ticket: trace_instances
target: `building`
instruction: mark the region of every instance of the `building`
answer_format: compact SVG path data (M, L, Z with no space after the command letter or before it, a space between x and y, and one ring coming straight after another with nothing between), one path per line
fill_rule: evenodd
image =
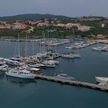
M105 24L101 24L101 27L104 28L105 26Z
M29 24L33 24L32 25L40 23L42 21L29 21Z
M59 27L65 27L65 24L60 23L55 26Z
M85 31L89 31L91 27L82 25L79 25L78 28L78 30L84 32Z
M38 22L37 27L45 26L49 26L49 24L47 23L39 23Z
M5 29L5 25L0 25L0 29Z
M54 24L55 22L56 21L51 21L51 24Z
M96 17L91 17L87 16L89 17L79 17L78 20L83 21L97 21L101 19Z
M11 29L11 25L9 24L5 24L7 25L0 25L0 29Z
M66 28L78 27L80 25L76 23L68 23L64 26L66 26Z
M12 25L12 29L23 29L27 28L27 25L22 23L15 23Z
M96 37L99 39L104 39L108 37L108 35L99 34L98 33Z
M50 24L49 23L48 19L44 19L44 23Z
M7 24L7 21L0 21L0 24Z

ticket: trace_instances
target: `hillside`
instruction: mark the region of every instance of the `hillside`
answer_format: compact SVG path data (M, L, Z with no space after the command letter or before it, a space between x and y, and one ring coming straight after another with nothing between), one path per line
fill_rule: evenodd
M10 16L0 17L0 20L3 21L10 21L23 20L37 20L45 18L66 18L66 16L59 15L45 14L22 14L20 15Z

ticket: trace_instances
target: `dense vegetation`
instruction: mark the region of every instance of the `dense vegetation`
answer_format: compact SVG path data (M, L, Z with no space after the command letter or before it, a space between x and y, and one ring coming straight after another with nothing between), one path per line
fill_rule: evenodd
M0 17L0 20L4 20L9 22L7 23L12 23L16 21L17 20L26 20L24 21L33 20L37 20L41 19L42 22L44 22L44 19L47 18L48 18L49 24L51 24L51 21L54 20L55 25L56 24L58 23L57 20L59 20L61 24L62 22L63 24L72 23L77 23L81 25L89 26L92 28L88 31L84 31L86 32L79 31L77 27L68 28L62 27L48 26L37 27L37 25L32 25L28 23L26 23L28 26L28 28L21 30L5 29L1 29L0 32L0 36L15 36L15 38L18 34L19 32L20 36L24 37L26 34L27 33L23 32L27 30L31 28L29 27L33 27L35 29L32 32L28 33L29 36L32 36L38 38L38 37L42 37L44 32L46 37L52 37L61 38L65 38L73 36L87 37L90 38L93 36L91 35L97 36L99 34L108 35L108 23L105 23L105 27L102 27L102 23L103 25L104 21L107 21L108 19L107 19L103 17L95 17L100 19L101 20L87 21L82 21L77 18L71 18L63 16L59 16L47 14L41 15L43 14L25 14L23 15L19 15L7 17ZM56 18L58 19L56 20L53 19Z
M46 18L66 18L66 16L58 15L44 14L22 14L22 15L8 16L4 17L0 17L0 21L10 21L23 20L23 21L30 20L38 20Z

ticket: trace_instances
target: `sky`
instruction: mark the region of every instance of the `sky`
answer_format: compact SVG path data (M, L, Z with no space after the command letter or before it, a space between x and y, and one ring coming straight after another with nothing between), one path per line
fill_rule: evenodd
M100 16L108 16L108 11L107 13L108 7L108 0L0 0L0 16L8 16L21 14L32 13L39 13L44 14L49 13L47 14L63 15L72 17L89 16L87 15Z

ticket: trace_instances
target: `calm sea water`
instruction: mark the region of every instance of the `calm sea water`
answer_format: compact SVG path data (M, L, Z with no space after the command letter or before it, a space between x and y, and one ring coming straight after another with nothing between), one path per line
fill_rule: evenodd
M31 81L27 81L16 79L9 79L4 75L0 75L0 108L107 108L108 106L108 93L106 93L89 89L60 84L56 83L39 80ZM108 76L108 53L104 52L101 53L97 52L91 50L92 46L79 50L75 51L80 54L81 54L81 59L73 59L75 60L65 59L59 58L60 64L53 69L48 69L42 70L44 74L49 75L53 75L53 76L60 73L65 73L74 77L78 79L83 80L89 82L96 83L95 78L95 76ZM17 52L16 48L17 44L16 42L12 42L0 41L0 56L3 57L9 57L13 56ZM32 54L32 52L36 53L40 50L37 43L33 43L29 42L27 46L28 46L28 54ZM64 45L54 48L60 52L71 52L70 50L64 49L65 45ZM24 55L24 50L23 52L24 46L24 42L20 43L22 55ZM32 49L34 45L34 52Z

